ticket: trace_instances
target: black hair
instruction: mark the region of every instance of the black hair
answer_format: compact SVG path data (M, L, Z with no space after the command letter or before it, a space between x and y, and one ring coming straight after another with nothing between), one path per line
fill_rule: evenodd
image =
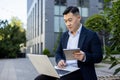
M73 6L68 6L70 7L67 7L63 13L63 15L65 15L71 12L72 13L74 14L79 13L79 9L77 7Z

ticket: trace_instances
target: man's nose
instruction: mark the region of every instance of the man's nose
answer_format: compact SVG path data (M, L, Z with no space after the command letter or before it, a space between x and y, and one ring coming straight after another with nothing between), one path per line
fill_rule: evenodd
M70 26L71 25L70 22L67 22L67 26Z

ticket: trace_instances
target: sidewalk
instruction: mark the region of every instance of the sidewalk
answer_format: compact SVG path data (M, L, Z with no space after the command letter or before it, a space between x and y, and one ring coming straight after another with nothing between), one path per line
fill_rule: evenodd
M96 65L100 66L102 67L96 67L96 72L99 79L100 80L120 80L120 71L118 74L114 75L113 74L116 68L120 67L120 64L117 65L111 69L108 68L112 65L108 64L100 63Z
M23 58L19 59L4 59L0 60L0 80L34 80L34 78L39 74L37 72L31 63L27 58Z
M28 58L19 58L17 59L0 59L0 80L34 80L34 78L38 75L40 74L35 70L35 69L31 63ZM108 67L111 65L107 64L99 63L101 64L97 64L97 65L101 66L96 68L97 76L99 76L101 79L98 80L112 80L112 79L105 79L106 75L108 77L113 77L112 75L114 71L115 68L120 66L120 65L117 65L116 67L109 70ZM50 58L50 59L52 62L52 64L55 64L54 58ZM118 75L115 76L119 76L120 76L120 75L120 71L118 74ZM120 80L120 79L120 77L119 78L119 79L116 79L118 80ZM114 78L113 80L114 80L115 80Z

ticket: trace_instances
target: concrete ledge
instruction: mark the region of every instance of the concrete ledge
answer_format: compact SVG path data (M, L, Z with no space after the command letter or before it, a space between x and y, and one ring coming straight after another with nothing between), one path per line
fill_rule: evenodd
M98 80L120 80L120 74L119 76L117 75L113 76L115 75L111 76L98 76Z

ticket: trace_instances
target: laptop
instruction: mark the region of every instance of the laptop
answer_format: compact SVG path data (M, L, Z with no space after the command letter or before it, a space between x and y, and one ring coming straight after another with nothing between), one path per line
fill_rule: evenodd
M61 69L56 66L53 66L48 57L49 56L43 55L29 54L27 54L28 57L35 68L38 72L38 73L50 76L54 77L59 78L66 75L71 73L75 71L81 69L76 67L70 66L65 67L67 68Z

